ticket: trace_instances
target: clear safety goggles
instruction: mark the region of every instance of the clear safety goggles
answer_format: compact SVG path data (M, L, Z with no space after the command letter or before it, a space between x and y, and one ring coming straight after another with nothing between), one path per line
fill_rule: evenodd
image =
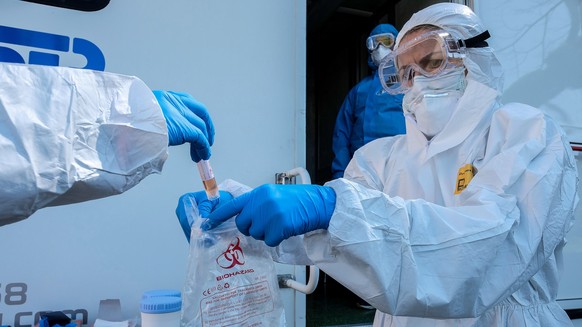
M409 90L413 83L413 78L418 74L427 77L434 77L449 69L461 66L466 53L466 48L483 47L488 46L485 40L490 36L487 31L475 37L465 40L461 40L453 37L447 32L443 30L435 30L423 34L404 44L400 44L398 48L382 60L378 69L380 80L384 88L388 93L393 94L405 93Z
M369 51L373 51L374 50L381 44L386 47L390 49L392 49L394 45L395 41L395 36L391 33L380 33L382 34L378 34L368 37L366 40L366 46Z

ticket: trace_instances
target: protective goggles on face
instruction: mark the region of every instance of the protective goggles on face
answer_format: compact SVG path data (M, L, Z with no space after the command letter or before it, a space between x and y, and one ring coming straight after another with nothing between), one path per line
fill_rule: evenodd
M472 38L465 40L456 39L447 32L443 30L435 30L424 33L413 39L403 44L401 43L397 49L383 59L379 66L378 73L383 87L388 93L393 94L406 93L412 85L414 76L419 74L429 78L439 75L443 72L453 68L460 67L463 63L467 48L487 47L486 39L490 36L488 30Z
M366 46L369 51L373 51L374 50L381 44L386 47L390 49L392 49L394 45L395 41L395 36L391 33L381 33L383 34L378 34L371 36L366 39Z

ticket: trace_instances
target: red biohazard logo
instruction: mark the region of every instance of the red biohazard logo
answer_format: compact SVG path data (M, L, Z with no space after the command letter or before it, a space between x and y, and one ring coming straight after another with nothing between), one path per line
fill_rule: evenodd
M244 265L245 261L243 252L240 246L240 240L237 236L236 239L231 242L228 247L226 251L221 254L216 260L217 264L221 267L225 269L229 269L237 265Z

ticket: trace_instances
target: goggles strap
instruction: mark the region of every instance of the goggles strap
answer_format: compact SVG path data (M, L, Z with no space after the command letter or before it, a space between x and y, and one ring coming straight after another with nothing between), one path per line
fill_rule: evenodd
M484 40L487 40L490 36L488 29L480 34L468 39L458 42L464 42L466 48L477 48L488 47L488 43Z

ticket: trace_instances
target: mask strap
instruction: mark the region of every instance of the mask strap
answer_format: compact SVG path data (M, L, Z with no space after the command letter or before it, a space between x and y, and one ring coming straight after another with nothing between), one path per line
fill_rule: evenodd
M463 41L458 41L461 46L461 42L464 42L465 47L468 48L477 48L488 47L488 43L484 40L487 40L490 36L489 32L486 30L480 34L470 38Z

